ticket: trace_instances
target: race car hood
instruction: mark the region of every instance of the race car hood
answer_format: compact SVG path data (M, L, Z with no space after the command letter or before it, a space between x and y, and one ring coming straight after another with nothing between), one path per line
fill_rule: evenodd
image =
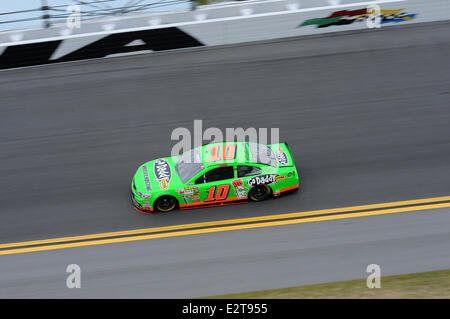
M177 186L174 186L182 183L176 171L175 166L176 164L171 157L166 157L150 161L140 166L136 172L133 180L137 190L143 193L149 194L155 192L164 191Z

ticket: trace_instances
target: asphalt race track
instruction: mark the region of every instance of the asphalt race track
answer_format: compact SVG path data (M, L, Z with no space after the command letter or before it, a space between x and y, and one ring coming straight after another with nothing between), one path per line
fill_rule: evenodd
M33 253L0 256L0 298L187 298L266 289L361 278L367 277L366 266L375 263L381 266L381 276L401 273L418 272L449 268L450 264L449 248L450 208L440 210L358 218L345 221L341 220L226 232L85 247L81 247ZM66 288L66 266L74 263L81 267L81 289L70 289Z
M404 26L240 45L114 58L4 71L0 72L0 244L11 242L294 212L450 195L450 53L449 22ZM0 297L191 297L364 277L368 263L379 263L389 274L450 268L450 209L435 210L276 227L58 250L0 257ZM144 215L132 209L129 196L130 179L138 165L153 158L169 155L174 142L170 140L171 131L178 127L193 128L193 119L202 119L204 128L211 127L279 127L281 140L288 141L303 176L302 190L298 193L261 203L189 210L164 214ZM65 287L65 267L69 262L86 266L86 287L75 292Z

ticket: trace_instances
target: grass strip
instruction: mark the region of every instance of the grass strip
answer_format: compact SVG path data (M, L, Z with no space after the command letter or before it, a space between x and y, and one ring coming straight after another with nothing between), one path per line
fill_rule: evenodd
M318 298L325 299L331 298L338 299L376 299L381 298L385 299L396 298L406 299L411 298L425 299L442 298L450 298L450 270L434 271L381 277L381 288L376 288L368 289L366 283L366 278L362 279L353 280L311 285L259 291L230 294L208 297L206 298L223 299L314 299Z

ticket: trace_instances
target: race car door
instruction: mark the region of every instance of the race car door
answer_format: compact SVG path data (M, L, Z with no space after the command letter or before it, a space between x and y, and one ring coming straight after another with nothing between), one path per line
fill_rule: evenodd
M226 201L235 197L234 190L232 186L232 182L234 179L234 171L233 166L225 166L213 168L208 171L197 179L195 182L196 186L198 186L201 200L204 204L217 203Z

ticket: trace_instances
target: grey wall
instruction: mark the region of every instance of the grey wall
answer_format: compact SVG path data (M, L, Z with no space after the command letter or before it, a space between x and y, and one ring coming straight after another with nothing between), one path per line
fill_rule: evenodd
M10 32L0 35L0 68L5 68L62 61L65 56L113 34L129 34L135 32L137 40L140 40L138 31L153 30L152 37L140 41L125 44L121 42L117 46L128 46L127 53L146 53L156 50L164 50L203 45L209 46L280 38L368 28L365 19L358 19L351 23L343 25L334 25L320 28L316 25L299 26L306 20L327 17L334 12L344 10L364 10L369 2L357 2L353 0L332 1L322 0L288 0L284 1L250 2L223 7L202 9L194 11L160 14L148 14L136 17L126 17L112 20L82 23L82 29L68 30L65 25L46 29ZM384 0L378 2L382 10L402 10L396 17L413 16L410 20L399 19L400 22L392 22L381 24L383 28L406 24L450 19L450 0L406 0ZM82 52L69 60L74 60L86 58L115 56L124 54L123 49L115 53L116 48L104 48L106 44L93 55ZM39 48L32 46L37 43L50 44L51 40L61 42L55 43L50 55L45 51L40 59L33 55ZM177 33L183 33L197 41L187 41L179 37ZM10 63L16 59L27 59L22 63ZM164 42L168 45L153 45L155 41ZM356 18L353 16L344 18L348 21ZM339 1L339 5L329 5ZM177 29L174 36L173 28ZM389 20L394 16L387 16Z

